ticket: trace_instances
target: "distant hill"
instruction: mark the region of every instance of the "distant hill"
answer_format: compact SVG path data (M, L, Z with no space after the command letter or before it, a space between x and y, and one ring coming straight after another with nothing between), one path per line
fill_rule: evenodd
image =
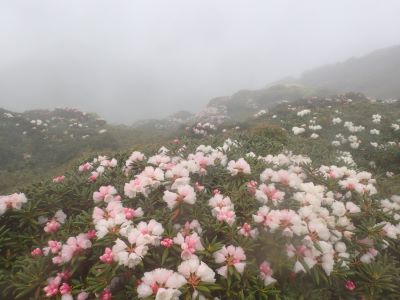
M324 90L311 88L298 84L278 84L272 86L256 90L241 90L231 96L221 97L212 99L204 110L198 113L197 116L200 121L207 121L217 123L221 123L227 120L238 121L243 121L261 110L267 110L277 104L284 102L290 102L309 97L327 94Z
M357 58L352 58L340 63L324 66L305 72L300 78L282 80L286 83L296 83L311 87L328 89L332 92L338 92L342 93L352 91L361 92L368 96L378 98L393 98L398 99L400 96L400 45L392 47L377 50L367 55Z
M196 115L201 119L216 123L220 123L229 119L241 121L260 110L267 110L273 106L284 101L292 102L304 98L326 96L351 92L360 92L369 97L384 99L393 98L400 99L400 45L378 50L359 58L351 58L346 61L336 64L323 66L306 72L299 78L288 77L267 85L263 88L255 90L241 90L231 96L220 97L210 100L207 108Z

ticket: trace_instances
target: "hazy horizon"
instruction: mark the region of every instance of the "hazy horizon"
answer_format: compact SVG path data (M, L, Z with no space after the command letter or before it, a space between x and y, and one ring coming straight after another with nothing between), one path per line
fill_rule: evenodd
M398 1L358 1L337 1L333 2L309 1L300 3L296 1L205 1L197 2L177 1L120 1L116 2L98 1L18 1L0 1L0 44L2 51L0 58L0 107L16 111L35 109L51 109L55 107L73 107L96 113L111 122L129 124L138 119L163 117L180 110L196 111L204 107L210 99L218 96L229 95L241 89L256 89L287 76L299 76L302 72L323 65L330 64L365 55L375 50L400 44L400 20L397 16L400 6Z

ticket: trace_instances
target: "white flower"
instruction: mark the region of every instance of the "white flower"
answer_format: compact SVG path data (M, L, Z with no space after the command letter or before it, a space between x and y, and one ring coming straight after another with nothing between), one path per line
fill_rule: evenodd
M64 223L67 217L67 215L61 210L59 210L55 213L54 218L55 220L62 224Z
M297 112L297 116L298 116L302 117L311 113L311 110L307 109L304 109L304 110Z
M396 124L391 124L391 128L395 130L393 131L398 131L400 129L400 125Z
M140 234L137 230L130 232L128 238L130 245L125 243L124 241L118 238L115 243L115 244L112 248L114 259L116 261L121 265L128 266L126 267L132 268L137 265L141 262L143 257L147 254L148 248L142 240L140 244L138 244L138 240L140 240Z
M335 126L335 124L339 124L343 121L338 117L332 119L332 122Z
M233 160L229 162L227 168L230 172L232 176L233 176L237 175L241 173L246 174L250 174L251 172L250 165L242 158L241 158L236 161L233 161Z
M181 293L178 289L186 284L186 280L183 276L168 269L159 268L149 272L145 272L137 289L139 299L140 298L145 298L155 294L155 300L170 300L168 299L178 300Z
M164 193L163 199L171 210L177 205L184 202L190 204L194 204L196 200L196 194L193 188L189 185L185 185L181 186L178 186L177 191L177 193L166 191Z
M342 253L346 251L347 249L346 245L344 244L346 243L340 242L339 242L335 244L335 250L340 253Z
M294 135L298 135L305 132L305 129L300 127L294 127L293 126L292 131Z
M370 132L370 134L375 135L379 135L380 133L380 131L376 129L371 129Z
M361 212L361 211L360 207L355 204L352 202L347 202L346 205L346 209L351 213L357 213Z
M210 283L214 283L215 281L215 272L208 266L203 262L200 262L198 258L194 257L190 259L182 262L178 267L178 272L184 276L188 281L190 284L190 280L196 281L196 279L201 280L199 281Z
M346 211L346 207L345 206L342 202L336 201L334 201L332 205L332 213L335 215L340 217L345 215Z

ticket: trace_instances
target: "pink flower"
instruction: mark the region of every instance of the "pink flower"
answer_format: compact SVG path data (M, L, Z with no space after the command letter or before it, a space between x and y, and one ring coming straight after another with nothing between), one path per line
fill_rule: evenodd
M53 254L57 254L61 249L62 245L61 242L56 241L52 240L49 240L48 243L48 247L43 248L44 255L47 256L49 253L50 252Z
M168 248L172 247L173 245L173 240L170 238L165 238L160 242L163 247Z
M57 276L56 277L52 277L48 278L48 282L47 286L43 288L43 290L46 294L46 297L50 297L54 296L58 294L59 289L58 289L61 282L61 278Z
M183 260L187 260L195 256L194 253L199 250L204 250L204 248L201 242L200 238L196 232L195 232L190 235L185 236L185 237L180 233L178 233L177 237L173 239L175 243L181 246L182 251L181 253L181 257Z
M349 291L353 291L356 287L355 283L353 281L349 280L347 280L345 284L346 289L351 290Z
M134 219L135 218L143 216L143 210L141 208L135 209L137 210L130 208L124 207L123 209L125 214L125 218L128 220Z
M66 283L64 283L60 286L59 290L61 294L61 295L68 294L71 292L71 286Z
M112 294L109 288L106 288L100 295L100 299L103 300L111 300L112 298Z
M63 260L60 254L59 255L52 258L53 265L54 264L59 265L63 263Z
M89 170L93 169L93 166L89 163L87 162L79 166L78 171L79 169L79 172L91 171Z
M112 186L111 185L107 186L102 186L98 189L100 190L93 193L93 199L95 203L99 203L99 202L103 201L107 203L113 200L118 200L118 198L113 196L117 194L117 193L116 189Z
M61 256L64 262L67 262L71 260L73 256L77 254L85 249L90 248L92 244L90 240L88 239L86 234L79 234L78 236L74 237L69 237L66 244L62 245Z
M163 199L167 204L168 208L172 209L177 205L180 203L184 202L190 204L194 204L196 200L196 194L193 188L189 185L182 185L184 186L179 186L177 189L177 193L166 191L164 193Z
M60 223L53 219L48 222L47 221L45 228L44 226L44 231L47 233L52 233L57 232L61 225Z
M217 211L216 217L218 221L224 222L224 221L230 225L232 225L235 221L236 216L234 211L226 208L224 208Z
M260 272L260 276L262 280L263 280L265 285L268 285L276 281L273 277L272 279L273 272L268 262L264 261L260 266L259 268Z
M256 192L256 190L257 182L253 180L251 181L246 184L247 188L247 190L250 194L254 196Z
M100 174L98 172L94 171L95 172L92 172L88 179L89 182L96 182L97 179Z
M39 248L35 248L35 249L31 251L31 255L34 257L37 257L42 255L42 250Z
M233 160L229 162L227 168L230 172L232 176L234 176L240 174L250 174L251 172L250 165L242 158L241 158L236 161L233 161Z
M172 143L175 144L179 144L180 142L181 141L177 138L173 140Z
M77 295L77 300L85 300L87 299L89 295L88 293L83 291L84 292L82 292Z
M221 194L220 190L218 189L214 189L213 192L214 197L216 195Z
M257 236L258 234L258 230L256 229L252 229L250 224L246 223L245 223L241 226L243 227L238 227L239 231L239 235L240 234L246 237L251 237L253 238Z
M57 273L58 278L59 277L65 281L69 279L72 275L72 272L68 270L65 270L62 272Z
M204 190L205 187L198 182L197 181L194 185L194 188L196 192L200 192Z
M215 262L220 264L224 263L224 266L217 269L217 273L224 277L227 277L228 266L233 266L238 273L242 274L246 265L246 263L242 261L246 260L246 255L241 247L236 247L231 245L227 247L225 246L221 249L214 253Z
M256 199L262 203L267 203L269 199L270 200L276 205L278 201L279 202L284 198L285 194L286 193L282 192L275 188L276 187L272 184L269 185L261 184L258 190L256 190L255 195Z
M191 220L193 221L189 222L188 221L184 224L182 228L181 227L180 225L174 225L179 229L180 227L180 232L184 237L191 234L191 233L195 231L200 234L201 234L202 230L200 223L196 220Z
M94 230L89 230L86 234L88 239L92 240L92 239L96 238L96 231Z
M260 207L256 215L253 215L253 220L257 223L259 223L265 226L267 226L273 222L272 218L269 213L271 212L267 206L262 206L264 207Z
M104 254L99 257L99 259L103 262L108 264L112 264L113 262L113 253L111 249L107 247L105 250Z
M291 258L295 256L298 257L304 257L309 250L306 246L302 245L298 246L297 248L290 244L291 245L287 245L287 254L289 258Z
M56 232L65 221L67 217L65 213L61 210L58 210L55 214L53 218L49 221L47 222L45 228L44 226L44 231L47 233L52 233Z
M65 177L66 176L57 176L53 178L53 182L56 183L60 183L64 181Z

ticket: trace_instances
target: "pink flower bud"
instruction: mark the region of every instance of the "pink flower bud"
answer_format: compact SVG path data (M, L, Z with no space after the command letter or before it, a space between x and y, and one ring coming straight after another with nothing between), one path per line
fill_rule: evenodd
M51 297L58 294L58 288L57 286L53 284L50 284L48 285L43 289L46 294L46 297Z
M259 268L260 272L266 276L270 276L274 273L273 272L271 268L269 263L265 261L259 266Z
M47 233L52 233L57 232L61 225L60 223L53 219L51 221L47 222L45 228L44 226L44 231Z
M96 231L94 230L89 230L87 233L87 237L88 239L92 239L96 238Z
M129 220L133 219L136 215L135 210L131 208L124 208L125 218Z
M257 182L253 180L251 181L246 184L247 188L247 190L250 194L254 196L256 192Z
M112 298L112 294L110 290L110 289L107 288L101 293L100 298L102 300L111 300Z
M55 241L53 240L49 240L48 242L48 246L51 252L51 253L55 254L59 252L60 251L62 246L61 242Z
M88 181L93 182L95 182L97 179L99 175L99 173L97 172L92 172L90 178L89 176Z
M349 291L353 291L356 287L355 283L353 281L349 280L347 280L345 284L346 289L351 290Z
M63 272L57 273L57 276L63 279L63 280L67 280L72 276L72 272L68 270L64 270Z
M160 242L163 247L168 248L172 247L173 243L173 240L170 238L165 238Z
M57 176L53 178L53 182L56 183L60 183L64 181L65 177L66 176Z
M31 254L33 257L37 257L42 255L42 250L39 248L34 248L36 249L32 250Z
M71 292L71 286L66 283L64 283L60 286L59 290L61 294L62 295L67 294Z
M105 263L110 264L113 262L113 256L112 249L111 249L107 247L105 250L105 251L103 255L99 257L100 260Z

